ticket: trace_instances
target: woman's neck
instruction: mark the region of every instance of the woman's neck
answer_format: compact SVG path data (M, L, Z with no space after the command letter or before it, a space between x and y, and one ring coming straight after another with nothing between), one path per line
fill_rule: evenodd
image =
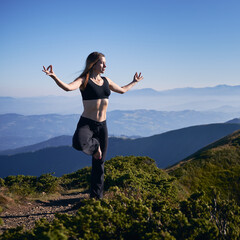
M90 75L90 78L94 80L98 80L102 78L101 77L99 73L95 73L93 71Z

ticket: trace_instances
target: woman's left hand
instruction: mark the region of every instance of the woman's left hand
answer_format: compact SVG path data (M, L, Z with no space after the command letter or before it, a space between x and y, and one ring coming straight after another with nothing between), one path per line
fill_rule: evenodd
M134 83L135 82L138 82L142 80L143 78L143 76L141 76L141 71L138 76L138 73L136 72L133 78Z
M49 65L46 69L44 65L43 68L43 70L41 70L45 73L47 74L45 75L51 76L49 77L54 76L55 76L55 74L52 69L52 65Z

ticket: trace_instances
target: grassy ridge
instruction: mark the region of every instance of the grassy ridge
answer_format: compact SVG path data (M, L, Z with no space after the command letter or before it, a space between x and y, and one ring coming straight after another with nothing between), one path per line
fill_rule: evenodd
M193 155L183 161L172 167L167 170L170 175L175 176L182 185L190 192L198 190L203 190L210 194L213 188L217 190L221 195L222 199L234 199L240 205L240 132L238 131L214 143L199 151Z

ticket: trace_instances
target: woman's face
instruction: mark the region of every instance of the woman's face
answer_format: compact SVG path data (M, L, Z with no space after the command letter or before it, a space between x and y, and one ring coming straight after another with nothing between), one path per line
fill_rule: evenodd
M100 57L100 58L96 64L94 65L93 70L94 71L99 74L104 73L104 72L106 68L106 61L105 57Z

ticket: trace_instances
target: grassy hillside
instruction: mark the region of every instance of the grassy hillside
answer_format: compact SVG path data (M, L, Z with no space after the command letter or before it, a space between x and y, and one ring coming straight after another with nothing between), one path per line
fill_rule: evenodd
M240 131L236 131L236 132L204 148L184 160L173 166L168 169L167 170L169 174L176 177L181 184L185 186L188 191L192 192L200 189L210 193L212 188L213 188L220 192L222 198L227 199L233 199L239 203L240 203Z
M123 157L118 156L106 162L105 187L105 194L103 200L86 199L79 203L77 215L57 214L53 222L48 222L44 219L36 223L33 229L26 231L22 228L6 230L0 237L1 240L15 239L56 239L60 240L75 239L88 239L125 240L140 239L144 240L175 239L238 239L240 235L240 208L234 201L221 199L218 195L211 199L206 198L203 192L199 191L188 196L178 181L163 170L158 168L153 160L147 157L133 157L135 156ZM2 188L8 189L10 194L20 189L18 188L31 189L31 191L25 195L44 191L47 193L69 189L82 188L85 192L89 186L89 179L91 168L85 168L76 172L57 178L48 174L40 177L18 176L1 179Z

